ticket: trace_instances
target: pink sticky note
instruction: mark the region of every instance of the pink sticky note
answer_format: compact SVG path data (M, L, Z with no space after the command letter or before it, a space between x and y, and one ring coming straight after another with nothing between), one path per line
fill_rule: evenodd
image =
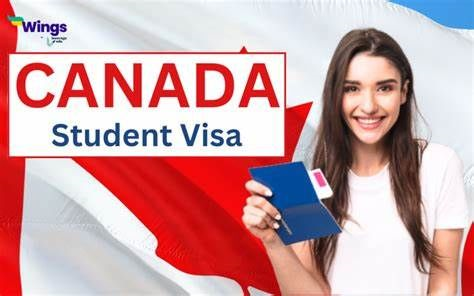
M315 174L314 175L319 186L322 187L326 186L326 183L324 178L320 172L318 171L313 173Z

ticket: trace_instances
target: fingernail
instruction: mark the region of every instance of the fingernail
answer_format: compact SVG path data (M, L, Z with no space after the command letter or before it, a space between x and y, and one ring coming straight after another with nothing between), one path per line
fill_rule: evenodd
M273 226L276 230L277 229L279 228L279 224L275 222L274 224L273 222Z
M275 219L280 220L281 220L281 215L279 214L278 213L275 217Z
M268 190L265 190L264 194L266 194L264 195L268 197L272 196L272 192L271 191L267 189Z

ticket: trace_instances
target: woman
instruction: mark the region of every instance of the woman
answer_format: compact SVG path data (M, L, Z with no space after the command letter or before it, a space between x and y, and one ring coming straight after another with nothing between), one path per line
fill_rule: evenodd
M251 179L245 186L251 194L244 209L243 221L251 233L262 240L274 269L282 293L343 294L380 294L455 295L456 291L459 251L464 228L467 224L467 209L462 177L462 164L454 152L447 147L415 139L413 133L413 113L416 109L412 70L406 57L398 44L386 33L373 29L353 30L345 35L337 47L329 67L323 93L323 107L312 167L321 167L334 191L333 197L323 201L343 228L342 234L285 246L273 230L279 227L280 214L271 204L271 190Z

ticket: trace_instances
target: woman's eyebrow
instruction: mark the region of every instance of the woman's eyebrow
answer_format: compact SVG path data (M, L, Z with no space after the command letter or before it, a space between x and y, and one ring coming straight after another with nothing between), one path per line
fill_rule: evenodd
M384 79L386 80L379 81L375 84L378 85L389 83L393 83L397 84L399 82L395 79Z
M389 79L387 79L376 82L376 85L379 85L389 83L397 83L399 82L395 79L391 78ZM349 84L358 85L362 84L358 81L354 80L344 80L344 84Z

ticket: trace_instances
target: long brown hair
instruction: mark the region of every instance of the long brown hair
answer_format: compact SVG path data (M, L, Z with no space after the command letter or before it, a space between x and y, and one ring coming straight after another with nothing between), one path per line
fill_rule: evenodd
M419 174L422 154L427 142L415 139L414 135L413 112L417 110L413 88L413 74L407 58L396 41L385 33L371 28L350 31L341 40L336 49L329 66L323 92L323 105L320 124L317 133L317 141L313 159L313 168L322 168L334 192L334 197L322 200L340 225L350 218L348 214L349 199L348 178L348 172L353 162L351 146L350 130L343 118L342 108L343 86L349 63L356 54L366 51L369 55L387 58L397 68L401 76L401 86L409 80L406 96L406 102L400 106L399 118L384 139L389 160L389 170L391 186L395 199L399 215L414 242L414 255L417 269L421 272L428 273L426 262L439 267L439 257L435 252L424 230L422 219L423 206L422 201ZM327 275L334 259L337 246L338 235L334 235L312 241L312 250L317 266L327 283Z

